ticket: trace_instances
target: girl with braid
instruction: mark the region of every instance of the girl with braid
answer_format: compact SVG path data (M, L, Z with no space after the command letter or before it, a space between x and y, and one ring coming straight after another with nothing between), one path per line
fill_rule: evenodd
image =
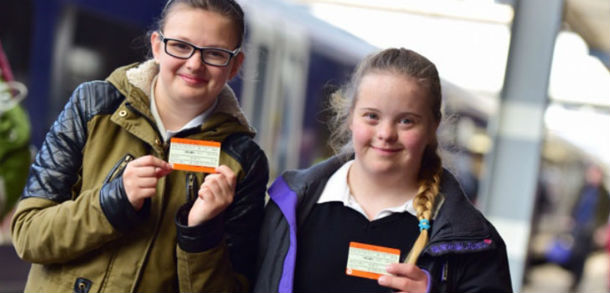
M393 290L408 292L512 292L505 244L495 229L466 198L454 176L442 167L442 162L437 152L438 145L436 131L441 120L441 92L439 75L434 64L415 52L403 48L384 50L368 57L357 68L350 83L333 95L331 105L336 115L331 143L338 153L331 158L304 170L285 171L269 188L270 200L267 205L259 244L258 274L254 289L258 292L389 292Z

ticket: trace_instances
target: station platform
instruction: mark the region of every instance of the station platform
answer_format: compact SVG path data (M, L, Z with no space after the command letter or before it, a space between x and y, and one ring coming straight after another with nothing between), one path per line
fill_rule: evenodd
M589 292L593 293L604 292L610 292L609 286L610 266L610 255L604 250L592 253L587 260L585 266L585 270L582 282L576 292L569 292L569 287L572 277L569 272L557 265L548 263L536 266L529 270L528 275L529 281L522 288L522 293L541 293L554 292L561 293L563 292L568 293Z

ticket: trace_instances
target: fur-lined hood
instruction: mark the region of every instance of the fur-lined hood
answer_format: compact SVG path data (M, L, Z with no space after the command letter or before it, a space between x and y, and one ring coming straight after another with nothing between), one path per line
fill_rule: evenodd
M149 110L149 106L144 106L150 104L150 94L151 84L154 78L159 72L159 67L152 58L142 63L137 63L118 68L106 79L118 88L117 89L127 97L133 97L146 108L144 112L148 114ZM257 132L251 125L242 111L240 107L234 92L227 84L217 97L218 103L213 113L223 113L233 117L243 126L247 127L253 135ZM135 90L140 93L134 93Z

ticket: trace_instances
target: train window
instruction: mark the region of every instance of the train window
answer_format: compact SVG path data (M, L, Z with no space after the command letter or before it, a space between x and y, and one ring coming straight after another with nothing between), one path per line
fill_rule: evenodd
M48 117L53 120L61 110L67 99L78 84L89 80L104 79L110 74L112 70L118 67L141 60L145 57L146 51L145 29L131 24L104 17L99 14L88 11L72 5L66 5L58 24L54 49L51 96Z
M260 16L247 19L247 24L249 33L247 43L248 51L243 70L241 101L242 109L257 131L256 140L267 155L270 163L271 178L276 176L283 170L298 167L301 145L302 129L308 73L309 44L306 33L300 27L285 23L280 25Z
M33 2L27 1L3 1L0 10L0 40L2 43L2 47L7 57L10 64L14 79L27 84L27 69L29 65L29 61L31 48L32 22L32 16Z
M303 168L311 165L317 161L332 155L332 151L328 145L329 131L328 124L330 111L326 111L327 101L331 93L347 82L348 77L359 60L351 60L351 62L345 62L341 52L337 52L327 49L323 46L312 46L312 50L309 58L308 73L306 93L306 103L304 108L303 129L303 140L300 154L299 167Z
M258 81L260 82L255 83L255 99L261 99L260 101L252 103L253 109L252 114L250 117L252 120L256 129L262 129L263 119L263 108L265 104L262 100L265 99L265 84L264 79L267 75L267 65L269 61L269 50L266 46L262 45L258 47L257 62L256 69L257 67L257 75L263 79Z
M303 122L305 99L305 89L307 78L309 46L306 40L292 36L284 40L285 50L280 67L277 96L279 99L276 111L278 111L273 117L272 125L275 130L271 138L274 143L274 159L277 160L276 166L277 170L284 170L290 168L297 168L303 145L302 144L304 130L303 126Z

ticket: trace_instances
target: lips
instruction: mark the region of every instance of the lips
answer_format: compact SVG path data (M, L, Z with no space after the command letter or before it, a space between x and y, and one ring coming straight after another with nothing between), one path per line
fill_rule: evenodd
M393 154L401 151L402 150L401 148L397 148L381 147L371 146L371 148L375 150L384 154Z
M178 76L189 85L201 85L207 83L207 79L201 77L185 74L179 74Z

